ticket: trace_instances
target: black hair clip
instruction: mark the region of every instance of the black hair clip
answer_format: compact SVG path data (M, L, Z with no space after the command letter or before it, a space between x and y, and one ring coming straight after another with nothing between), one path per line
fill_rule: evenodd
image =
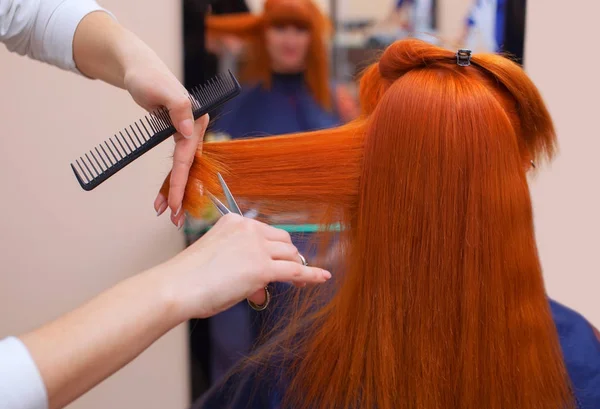
M459 49L457 53L456 54L457 60L457 64L464 67L472 65L471 64L471 50L465 49Z

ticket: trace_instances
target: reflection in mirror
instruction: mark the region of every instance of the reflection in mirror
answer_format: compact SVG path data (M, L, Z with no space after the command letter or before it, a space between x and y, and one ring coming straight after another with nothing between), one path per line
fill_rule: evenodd
M337 27L334 45L334 75L339 81L353 77L372 59L374 54L394 41L411 36L449 48L467 48L477 52L495 52L507 54L522 64L524 43L526 0L373 0L362 2L358 0L330 0L332 15Z

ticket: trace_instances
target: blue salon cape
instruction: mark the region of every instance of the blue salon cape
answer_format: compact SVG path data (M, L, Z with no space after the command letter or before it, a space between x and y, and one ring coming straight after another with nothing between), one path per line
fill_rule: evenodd
M336 113L324 110L317 102L309 91L302 74L273 74L270 89L258 85L245 88L239 96L235 98L222 109L209 129L216 133L223 133L234 139L275 135L324 129L341 125L340 119Z
M570 309L554 301L550 301L552 313L558 334L567 370L571 380L578 409L600 409L600 343L592 327L582 316ZM281 369L286 362L277 362L270 368L251 368L231 377L227 381L215 386L201 399L193 404L192 409L280 409L281 398L285 387L281 380Z
M303 74L273 74L271 87L267 89L260 85L245 88L240 95L224 106L216 116L210 128L211 132L227 135L231 139L268 136L330 128L342 124L336 113L324 110L314 99L308 89ZM273 301L269 308L269 312L258 313L250 309L246 302L242 302L223 312L209 319L209 336L211 361L210 380L212 384L225 375L238 360L249 353L260 332L269 326L264 317L273 312L276 307ZM302 254L310 260L307 247L311 234L298 234L292 233L292 240ZM284 292L289 288L284 284L271 284L271 291L275 298L281 300Z

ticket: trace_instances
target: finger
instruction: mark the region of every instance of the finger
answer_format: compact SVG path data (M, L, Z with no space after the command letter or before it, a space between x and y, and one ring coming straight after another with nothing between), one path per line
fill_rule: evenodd
M194 122L191 102L187 93L183 91L181 87L176 87L175 90L167 94L167 99L165 105L169 112L169 115L178 133L179 133L185 138L190 138L193 136L194 126Z
M190 168L193 162L193 157L189 153L195 149L195 144L193 140L181 138L178 134L175 137L177 141L174 151L173 160L173 165L170 178L168 200L168 206L171 210L172 219L177 217L181 211L183 198Z
M269 282L295 282L318 283L323 283L331 278L331 273L318 267L306 266L296 262L281 260L273 260L270 267Z
M251 222L257 223L258 229L268 241L275 241L279 242L292 243L291 236L287 231L267 225L267 224L254 220Z
M258 290L250 296L249 295L248 299L257 305L263 306L266 301L266 297L265 290L263 289L259 289L261 290Z
M168 203L167 198L169 189L170 177L170 173L165 179L160 189L154 202L154 208L157 213L157 216L160 216L168 207Z
M167 199L163 194L159 193L156 198L154 202L154 208L157 214L157 216L159 216L164 213L164 212L168 207Z
M196 126L193 137L189 139L184 139L176 135L176 144L173 159L173 168L171 173L170 186L168 201L168 206L174 214L174 216L178 216L181 206L189 174L190 169L193 163L196 151L201 141L204 134L205 126ZM208 118L198 123L206 125L208 122Z
M273 260L285 260L295 262L302 263L302 259L295 245L289 243L277 241L268 242L267 246L268 250L267 250ZM294 281L290 283L298 288L302 288L306 287L307 283L298 281Z
M171 219L172 223L179 229L177 230L181 230L184 225L185 221L185 214L182 210L180 213L176 215L172 214Z
M298 252L297 248L292 244L284 242L278 241L271 241L267 243L267 250L269 254L273 260L285 260L289 261L302 262Z

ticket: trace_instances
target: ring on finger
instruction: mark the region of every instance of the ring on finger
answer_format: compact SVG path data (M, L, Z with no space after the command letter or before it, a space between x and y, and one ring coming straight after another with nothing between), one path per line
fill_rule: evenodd
M308 266L308 263L304 256L300 253L298 253L301 263L304 266Z

